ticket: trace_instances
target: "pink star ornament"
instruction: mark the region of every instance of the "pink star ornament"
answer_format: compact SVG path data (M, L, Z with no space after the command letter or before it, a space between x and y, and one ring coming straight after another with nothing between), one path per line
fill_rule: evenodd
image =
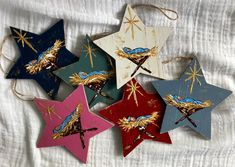
M35 98L34 102L39 110L46 124L45 128L38 141L37 146L38 148L42 147L59 146L63 146L67 149L84 163L86 163L90 138L114 126L112 124L100 117L90 112L87 103L86 96L84 90L84 86L79 86L76 90L71 93L63 102Z

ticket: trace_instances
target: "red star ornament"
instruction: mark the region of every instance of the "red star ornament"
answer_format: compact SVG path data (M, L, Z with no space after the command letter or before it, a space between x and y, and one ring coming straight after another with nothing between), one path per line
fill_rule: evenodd
M125 157L136 147L145 139L153 140L154 141L158 141L171 144L171 140L169 134L167 133L160 134L160 129L162 121L166 106L162 98L157 94L148 94L135 79L130 80L124 87L124 91L122 100L107 107L99 112L101 116L108 119L120 128L121 130L123 149L123 156Z

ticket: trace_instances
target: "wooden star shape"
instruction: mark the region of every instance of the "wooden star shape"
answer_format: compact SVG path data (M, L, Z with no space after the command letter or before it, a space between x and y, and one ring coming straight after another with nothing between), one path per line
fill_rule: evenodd
M126 156L137 146L144 140L146 139L150 140L163 142L167 143L171 143L171 139L167 133L160 134L160 128L165 110L165 104L159 95L147 93L135 79L130 80L124 87L124 91L122 100L112 105L107 107L99 112L101 116L109 120L119 127L121 131L123 148L123 153L124 157ZM134 86L136 88L130 91L130 87ZM138 103L135 101L138 100Z
M207 139L211 139L211 112L215 107L232 93L230 90L223 89L207 83L204 77L200 66L198 61L195 57L181 76L179 80L174 80L170 81L164 80L160 81L160 80L152 82L154 87L158 92L164 100L167 105L165 114L163 120L161 131L163 133L181 126L188 126L200 134Z
M69 85L75 87L79 85L84 85L87 98L90 107L91 107L100 102L107 104L112 104L117 101L121 99L122 93L122 89L117 89L116 85L115 64L112 58L108 55L102 50L94 44L88 35L84 39L82 51L80 58L77 62L57 70L53 73L55 74ZM95 54L95 59L93 60L92 58Z
M119 31L115 33L102 38L98 39L94 41L98 46L115 59L116 63L116 68L117 88L121 87L134 77L140 73L153 76L158 78L167 79L164 73L164 69L161 61L159 57L160 50L166 41L168 37L172 30L171 28L163 27L146 27L130 6L131 5L127 5L126 9L121 26Z
M42 34L38 35L12 27L11 28L12 35L16 42L20 51L21 55L16 62L12 67L5 78L12 79L32 79L36 81L45 91L50 98L54 99L58 91L60 83L60 79L53 74L52 72L57 69L63 67L72 63L78 60L78 58L65 48L64 25L63 20L61 20L58 22L48 30Z
M88 107L83 86L79 86L76 90L69 95L63 102L41 99L35 98L34 102L41 114L44 120L46 125L43 132L38 141L37 146L38 147L63 146L67 149L84 163L86 164L89 145L90 138L112 127L113 125L107 121L100 117L90 112ZM52 114L44 114L48 112Z

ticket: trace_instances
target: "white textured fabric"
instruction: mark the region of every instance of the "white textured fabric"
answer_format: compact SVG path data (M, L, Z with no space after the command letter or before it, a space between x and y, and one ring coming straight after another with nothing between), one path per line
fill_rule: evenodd
M138 9L137 13L147 26L168 26L173 27L174 31L159 55L165 60L179 55L183 56L195 53L201 64L208 83L235 91L235 0L161 0L157 1L151 0L139 1L121 0L117 1L105 0L26 0L0 0L0 41L10 32L8 27L12 26L37 33L41 33L61 18L65 19L65 29L67 48L77 55L79 55L81 47L80 45L85 34L93 34L108 31L117 31L123 14L126 3L150 3L174 9L178 12L180 18L176 21L170 21L157 11ZM209 167L214 166L232 167L235 163L235 94L232 95L212 111L212 139L207 141L188 128L179 128L169 132L174 145L169 145L157 142L145 141L125 158L122 157L121 140L118 128L113 128L93 138L90 144L87 166L119 166L131 167L140 166L169 167L173 166L198 167ZM37 149L36 144L38 137L44 126L43 121L32 102L27 102L17 99L10 90L10 81L5 79L1 71L0 76L0 97L1 101L0 116L0 166L85 166L64 148L56 147ZM34 81L23 80L18 83L18 90L42 97L43 92ZM179 74L186 66L186 61L167 63L168 75L177 78ZM9 58L13 59L19 56L13 40L9 40L3 50ZM149 81L154 79L144 76L139 76L138 80L150 91ZM61 99L65 98L70 90L64 84L60 90ZM2 60L3 67L8 69L9 62ZM99 106L94 107L96 111Z

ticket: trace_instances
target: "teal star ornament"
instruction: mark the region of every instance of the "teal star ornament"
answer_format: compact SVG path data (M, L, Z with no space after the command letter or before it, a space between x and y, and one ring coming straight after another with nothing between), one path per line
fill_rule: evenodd
M211 139L211 112L215 107L232 93L230 90L227 90L207 83L202 72L202 70L198 61L195 57L178 80L173 80L169 81L163 80L153 81L152 83L154 87L164 100L167 105L162 124L161 129L161 133L177 128L181 126L188 126L203 136L207 139Z
M82 51L80 58L77 62L67 66L54 71L54 75L55 74L64 81L71 86L76 87L80 85L84 85L87 98L90 108L99 102L102 102L106 104L111 104L117 101L122 97L121 93L121 89L117 89L116 86L115 68L115 64L112 58L107 55L107 54L94 44L88 35L84 39Z

